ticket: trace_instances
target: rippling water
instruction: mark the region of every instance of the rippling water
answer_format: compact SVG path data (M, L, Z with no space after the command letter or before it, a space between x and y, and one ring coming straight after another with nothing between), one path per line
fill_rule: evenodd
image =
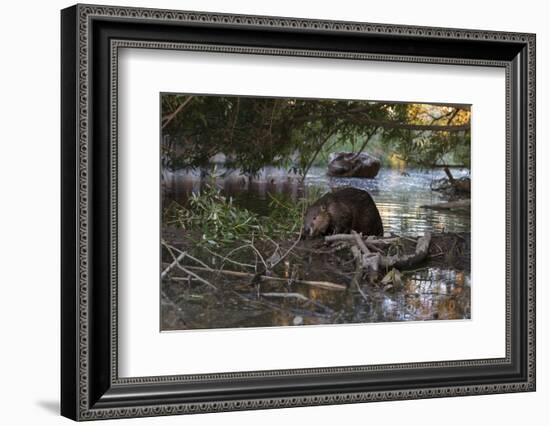
M270 290L269 283L262 283L261 292L297 292L306 297L309 302L285 298L279 299L259 298L260 288L250 288L250 278L216 276L216 283L222 287L217 291L200 290L190 282L164 280L162 286L162 298L161 330L170 330L279 326L463 319L470 319L470 271L443 267L425 267L403 275L403 287L398 291L383 291L365 284L362 295L353 288L339 292L296 284L287 288L285 283ZM270 208L270 193L283 194L295 201L309 191L321 194L335 187L351 186L367 190L375 200L383 220L385 231L401 235L416 236L425 232L470 232L470 216L468 212L457 213L422 209L422 205L445 201L444 197L430 189L431 181L444 177L444 172L407 169L407 175L395 169L383 168L375 179L341 178L327 178L324 168L313 168L303 184L298 177L275 168L263 170L257 179L250 181L236 174L223 175L224 170L219 170L216 182L225 195L232 196L237 205L266 216ZM184 205L190 193L200 191L205 181L200 175L181 172L163 176L164 206L172 200ZM324 275L328 270L326 260L317 254L291 260L298 263L307 279L335 281L333 276ZM193 254L208 262L208 254L199 250ZM455 177L464 176L468 172L453 170ZM348 284L349 274L338 282Z
M434 171L408 170L406 176L394 169L382 169L375 179L345 178L330 178L330 186L351 186L367 190L372 195L381 214L386 232L391 232L401 235L418 235L426 231L439 232L470 232L470 215L437 211L421 208L421 206L440 202L445 200L439 193L430 189L431 181L444 177L443 171ZM312 177L312 182L322 182L322 175ZM459 173L453 173L458 177L467 174L463 171Z
M269 168L262 171L258 179L249 182L241 176L231 174L224 178L218 178L217 182L226 195L233 196L238 204L257 213L267 215L270 201L268 193L282 193L294 200L303 195L304 191L315 189L323 191L338 187L351 186L366 190L372 195L381 214L385 231L401 235L418 235L426 231L439 232L470 232L470 218L469 214L424 209L420 206L446 201L439 193L430 189L431 181L446 177L442 170L425 171L417 169L408 169L405 175L396 169L382 168L375 179L349 178L327 178L325 168L312 168L303 185L298 177L290 175L279 169ZM166 181L169 189L166 195L166 201L173 199L183 205L191 191L199 191L204 182L198 174L177 173L168 177ZM453 170L453 174L456 178L467 175L466 170ZM223 175L223 170L217 173Z

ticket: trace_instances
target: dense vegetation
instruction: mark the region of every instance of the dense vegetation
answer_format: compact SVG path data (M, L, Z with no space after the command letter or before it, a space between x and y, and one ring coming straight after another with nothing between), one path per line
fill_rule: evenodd
M291 168L304 176L313 164L325 162L329 152L341 149L361 151L369 144L369 148L418 166L429 167L452 163L469 167L470 137L470 108L463 105L439 105L343 100L324 100L180 95L164 94L162 98L162 130L165 137L164 154L171 168L201 168L207 166L212 156L219 153L226 154L226 167L242 170L245 174L253 175L266 165Z
M257 213L237 205L232 197L224 194L213 182L209 182L201 189L201 193L192 193L185 209L174 201L164 211L163 225L174 225L188 231L197 237L194 244L212 247L229 246L237 242L252 243L254 239L259 240L273 239L280 240L295 238L300 234L303 216L306 206L320 196L320 191L311 188L306 195L297 202L293 202L281 194L268 194L270 198L270 212L268 216L261 216Z

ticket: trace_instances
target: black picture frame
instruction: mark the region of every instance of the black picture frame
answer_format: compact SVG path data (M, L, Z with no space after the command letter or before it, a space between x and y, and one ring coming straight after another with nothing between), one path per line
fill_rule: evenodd
M62 92L61 143L62 176L61 389L61 414L75 420L83 420L239 410L529 391L535 391L535 34L360 23L85 5L76 5L61 11ZM198 50L217 49L230 52L325 57L501 67L506 69L507 138L506 191L506 278L507 328L506 354L505 358L368 366L351 366L202 375L119 378L117 372L116 191L116 110L112 101L116 94L116 51L121 46L167 49L193 45Z

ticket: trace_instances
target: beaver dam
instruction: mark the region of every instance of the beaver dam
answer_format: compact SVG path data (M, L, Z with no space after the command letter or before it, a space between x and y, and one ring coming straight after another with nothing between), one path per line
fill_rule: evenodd
M431 185L443 177L443 172L408 169L406 174L395 169L383 168L375 179L345 178L327 178L325 169L312 167L304 182L269 169L255 182L229 178L221 173L216 178L190 174L174 174L164 182L161 281L161 330L171 330L409 321L470 319L470 211L467 203L453 201L448 195L431 190ZM350 186L369 192L378 208L384 228L384 235L367 236L352 230L332 230L327 234L306 239L303 224L307 208L329 190ZM455 171L457 178L467 172Z

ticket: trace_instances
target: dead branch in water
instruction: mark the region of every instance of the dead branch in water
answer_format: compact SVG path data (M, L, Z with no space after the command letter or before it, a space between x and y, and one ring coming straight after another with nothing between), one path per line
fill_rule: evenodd
M413 267L427 258L428 253L431 240L431 234L427 232L416 240L416 245L415 252L411 254L390 256L382 254L378 251L374 253L367 247L369 243L375 246L380 243L387 245L388 241L399 242L399 238L383 239L374 239L370 237L365 241L360 234L353 231L351 234L338 234L325 237L325 241L345 241L351 244L350 249L357 263L357 267L352 281L359 289L359 281L364 272L377 274L380 269L386 270L391 268L402 269L407 269Z
M361 259L362 257L359 248L356 246L351 246L351 250L354 257L356 261L356 269L352 278L352 285L355 285L358 291L365 301L368 301L368 297L361 288L360 283L362 277L363 271L363 267Z
M429 205L425 205L419 206L422 208L436 210L446 210L465 209L469 209L471 205L471 199L463 199L461 200L451 201L447 202L437 203Z
M303 231L303 227L300 227L300 232L297 238L289 249L274 263L271 266L272 269L288 256L301 240Z
M354 235L350 234L332 234L334 235L329 235L324 237L324 238L326 242L341 241L355 241L355 239Z
M169 278L174 281L183 281L187 282L198 281L196 278L190 276L186 277L173 276Z
M189 276L191 276L195 278L199 281L203 283L216 290L217 290L217 287L211 283L188 269L193 267L185 267L179 262L189 255L185 252L182 252L177 258L172 250L167 244L163 243L173 259L173 262L164 270L160 277L166 277L168 273L175 267L181 270ZM212 271L212 268L203 268L207 270ZM192 256L191 259L195 259Z
M226 261L230 263L239 264L228 257L236 252L246 248L251 248L257 260L259 254L260 259L266 266L265 261L262 256L254 246L250 243L245 243L247 244L242 245L231 250L226 256L221 255L218 256L222 258L222 262L218 270L218 275L223 269L224 265ZM246 265L252 268L257 267L257 261L255 265Z
M351 235L353 236L356 243L359 248L360 248L364 255L369 255L371 254L360 234L359 234L355 231L351 231Z
M185 257L186 257L199 264L205 267L209 268L209 266L200 260L195 257L191 255L186 251L185 252L173 246L168 244L164 241L161 241L161 243L168 251L172 250L184 255L180 261Z
M254 267L255 269L255 265L245 263L234 260L210 250L208 247L204 246L201 248L203 249L213 256L222 259L222 262L227 262L240 266L253 269Z
M418 238L415 250L415 252L407 255L381 256L380 265L386 268L408 269L423 261L427 256L431 240L431 232L426 232L423 236Z
M284 293L270 292L268 293L262 293L259 295L264 297L285 298L292 298L305 301L310 301L310 299L300 293L293 292L291 293Z
M361 239L368 249L383 253L383 250L378 246L387 246L399 242L402 237L382 237L368 236L365 240ZM336 234L330 235L325 237L325 241L328 242L341 241L345 242L354 241L358 241L353 233L351 234Z
M171 263L162 271L161 276L161 280L165 278L177 265L177 264L185 258L186 254L186 252L181 252L179 256L173 260L173 262Z
M291 247L287 249L285 253L281 255L278 255L279 246L278 244L273 254L268 260L267 263L263 261L264 265L264 269L256 272L256 274L253 274L250 284L257 284L260 280L264 279L263 276L270 272L282 261L290 254L300 241L302 237L303 227L301 227L300 232L297 238L291 246ZM261 255L258 250L258 255L262 256ZM253 245L251 246L257 251Z
M347 287L344 285L334 283L326 281L295 280L294 280L293 282L297 284L309 285L332 290L345 290ZM188 266L186 267L193 270L209 272L214 272L237 277L245 277L252 278L258 275L254 274L245 272L227 270L215 271L200 267ZM259 279L263 281L269 281L288 282L288 278L283 278L271 276L261 275L260 274Z

